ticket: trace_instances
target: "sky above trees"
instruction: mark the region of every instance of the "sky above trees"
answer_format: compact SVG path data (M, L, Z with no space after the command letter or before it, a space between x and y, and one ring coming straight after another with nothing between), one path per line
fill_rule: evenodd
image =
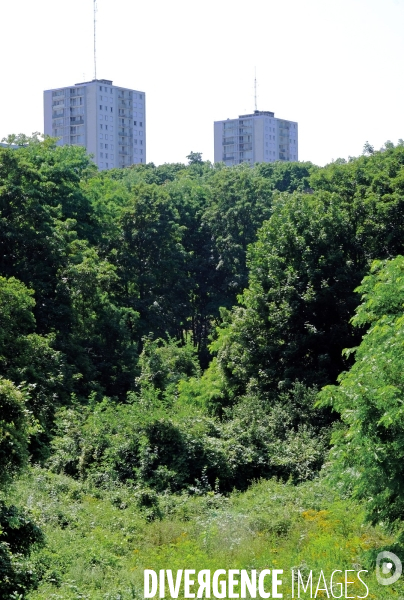
M275 111L276 117L299 121L299 158L322 165L336 158L359 155L366 139L378 149L389 138L395 143L404 136L404 117L402 111L404 88L401 72L401 58L404 53L402 31L404 20L403 0L306 0L254 0L240 7L227 0L192 3L181 0L145 2L98 0L97 77L111 79L116 85L143 90L147 95L147 160L156 163L184 161L191 150L203 152L203 158L213 160L213 121L234 117L254 109L254 68L257 73L258 109ZM2 48L8 59L2 61L2 91L0 105L0 138L11 133L43 131L43 90L93 79L93 0L72 0L68 3L57 0L20 0L1 4Z

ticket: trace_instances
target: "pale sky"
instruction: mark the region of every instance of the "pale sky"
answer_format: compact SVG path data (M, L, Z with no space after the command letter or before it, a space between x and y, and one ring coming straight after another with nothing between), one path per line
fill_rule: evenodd
M181 0L97 0L97 77L112 80L115 85L141 90L146 93L147 139L147 161L157 165L167 162L185 162L190 151L203 152L203 158L213 160L213 122L251 112L254 108L254 68L257 74L258 109L274 111L276 117L297 121L299 125L299 159L323 165L339 157L358 156L367 140L378 149L388 140L404 139L404 0L250 0L242 3L226 0L196 2ZM1 51L0 139L9 134L43 132L43 90L71 85L93 79L93 0L0 0Z

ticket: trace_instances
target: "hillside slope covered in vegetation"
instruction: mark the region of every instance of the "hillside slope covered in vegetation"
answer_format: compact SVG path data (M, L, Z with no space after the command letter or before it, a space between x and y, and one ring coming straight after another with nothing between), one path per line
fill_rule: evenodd
M403 513L403 366L404 145L387 143L383 150L318 168L310 163L280 163L226 168L190 157L189 164L137 165L127 169L98 172L81 147L56 147L54 140L32 140L20 149L0 148L0 489L0 594L2 598L140 598L139 574L143 568L180 568L190 560L205 568L261 568L278 560L279 568L319 568L323 556L327 565L372 565L377 548L392 547L400 554Z

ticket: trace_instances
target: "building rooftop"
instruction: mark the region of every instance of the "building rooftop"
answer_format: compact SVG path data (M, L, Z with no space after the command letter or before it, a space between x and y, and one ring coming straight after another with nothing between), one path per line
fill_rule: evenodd
M113 85L113 83L111 80L101 79L92 79L94 80L83 82L77 83L74 85L78 86L87 84L91 83L96 82L102 83L106 85Z
M246 118L260 116L265 116L274 117L274 112L267 111L263 111L255 110L254 113L245 115L239 115L239 118Z

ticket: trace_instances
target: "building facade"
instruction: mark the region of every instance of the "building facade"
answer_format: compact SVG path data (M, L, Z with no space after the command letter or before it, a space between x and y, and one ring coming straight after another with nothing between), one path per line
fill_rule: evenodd
M102 79L79 83L72 86L44 91L44 134L58 138L58 145L83 145L100 169L122 168L133 164L146 162L146 123L145 92L114 86L111 81Z
M281 119L275 117L273 112L255 110L253 114L242 115L237 119L230 119L214 122L214 162L223 162L229 166L245 162L252 164L261 162L298 161L298 123Z

